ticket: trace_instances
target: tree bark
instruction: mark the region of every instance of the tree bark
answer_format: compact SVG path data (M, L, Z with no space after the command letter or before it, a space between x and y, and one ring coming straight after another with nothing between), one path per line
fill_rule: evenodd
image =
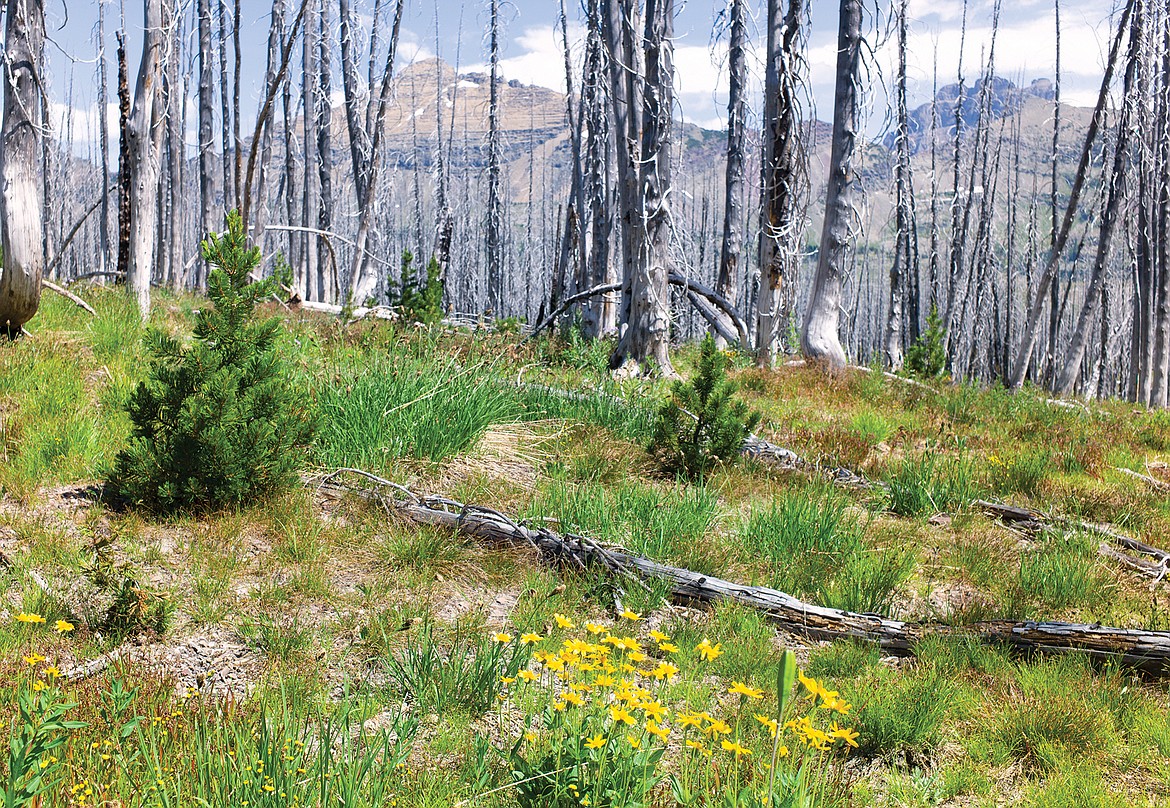
M373 124L366 198L359 201L359 219L350 277L350 298L356 304L361 304L376 290L378 277L371 269L366 247L369 241L380 165L380 147L386 112L388 104L398 41L405 0L398 0L377 101L377 110Z
M645 370L647 361L653 361L655 371L664 376L675 375L669 357L670 321L668 280L671 268L669 252L672 228L671 209L671 153L673 126L673 32L674 0L647 0L645 7L645 71L639 187L641 191L635 211L643 229L644 237L629 286L629 316L627 329L618 343L611 365L618 367L627 360L633 360L638 371Z
M41 0L8 0L6 7L5 71L3 120L0 126L0 239L3 249L3 265L0 271L0 330L10 338L19 337L24 326L36 313L39 306L44 266L41 191L39 179L40 147L39 114L42 102L40 70L45 34L43 5Z
M725 178L724 215L719 268L716 289L725 298L735 301L737 294L743 236L742 231L745 175L746 127L746 103L745 98L747 71L746 53L747 45L747 15L746 0L730 0L730 33L728 59L729 80L728 125Z
M136 300L143 320L149 317L154 248L158 226L157 211L162 138L164 134L161 73L164 42L164 0L144 0L144 20L143 51L136 86L133 110L127 127L131 158L130 172L131 176L131 252L127 278L129 289Z
M789 0L787 13L781 14L781 0L767 0L767 55L765 81L763 149L761 160L761 196L759 256L761 272L757 304L756 361L759 367L772 367L780 350L785 321L791 314L785 302L792 297L785 292L796 283L798 241L802 224L801 198L806 177L801 162L800 124L796 92L801 79L799 67L802 63L804 0Z
M214 53L212 49L212 21L210 0L198 0L197 17L199 52L198 128L200 191L200 234L204 236L216 229L220 223L215 215L214 142L213 124L214 120L214 90L212 81L214 73ZM195 286L201 289L206 282L206 265L199 259Z
M489 0L490 27L489 34L489 126L487 148L487 207L485 221L485 244L487 276L488 307L496 317L502 317L505 292L503 272L503 206L501 194L501 154L499 108L499 0Z
M907 280L911 273L917 274L916 258L913 254L912 219L910 208L913 192L911 181L911 169L909 139L909 125L906 92L907 24L907 0L900 0L898 7L898 66L895 91L896 137L895 192L896 218L896 242L894 258L890 271L890 283L885 340L885 364L888 369L896 372L902 367L904 356L904 323Z
M100 253L99 270L106 271L109 267L110 257L109 218L110 174L108 117L107 107L108 99L108 90L106 48L105 3L98 3L98 36L99 40L98 53L99 85L98 95L99 141L102 175L102 194L100 202L99 237Z
M860 79L860 57L862 10L861 0L841 0L832 145L826 200L826 210L817 267L803 329L802 346L807 357L826 361L835 368L845 367L846 358L838 333L843 271L851 236L850 232L854 215L852 199L853 181L853 152L859 128L858 90Z

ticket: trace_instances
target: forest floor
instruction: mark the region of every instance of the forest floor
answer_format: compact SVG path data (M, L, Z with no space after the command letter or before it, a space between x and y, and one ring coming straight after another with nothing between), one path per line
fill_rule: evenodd
M707 733L716 756L683 745L678 723L657 766L709 796L762 777L773 744L734 681L766 692L758 709L775 711L776 668L785 649L795 649L800 667L853 706L838 720L858 733L856 750L839 744L818 760L822 803L837 805L1170 805L1170 723L1166 680L1075 654L1030 658L962 637L926 642L902 659L853 641L821 642L786 634L743 606L697 608L666 603L660 586L628 589L622 605L643 619L622 621L604 578L546 566L525 550L488 548L314 485L236 512L163 520L103 504L99 480L129 432L121 404L149 367L142 326L119 292L87 287L96 318L50 296L25 339L0 346L0 683L40 681L38 653L63 674L59 681L83 742L61 747L61 776L46 804L178 805L292 804L296 776L206 781L209 723L250 727L222 744L265 756L256 711L285 716L283 755L292 762L290 726L348 704L344 726L393 727L397 774L366 802L403 806L592 804L506 787L515 764L490 751L530 742L555 718L544 695L443 663L449 653L486 658L530 632L553 644L590 623L663 645L682 673L657 695L672 710L734 715L735 743L752 753L720 752L718 730ZM780 472L747 460L716 470L701 486L663 477L646 451L655 406L669 391L662 382L613 381L604 369L608 346L555 338L524 343L514 334L433 331L281 313L287 323L280 347L320 417L307 475L346 466L374 472L416 492L483 506L618 545L659 561L746 584L768 585L820 605L959 626L993 618L1063 620L1170 631L1168 592L1100 553L1100 536L1070 526L1030 535L1011 530L971 505L979 498L1116 527L1154 546L1170 545L1170 498L1162 486L1119 469L1170 482L1170 415L1116 402L1058 406L1039 392L912 384L857 370L831 375L811 366L759 371L736 359L740 395L764 415L758 434L825 466L850 468L888 485L873 490L841 490L816 473ZM188 334L198 298L163 297L153 319L163 329ZM2 687L0 721L17 723L16 688ZM645 804L685 804L663 779ZM683 349L675 367L688 376L697 352ZM132 627L110 619L130 611ZM57 619L77 628L55 633Z

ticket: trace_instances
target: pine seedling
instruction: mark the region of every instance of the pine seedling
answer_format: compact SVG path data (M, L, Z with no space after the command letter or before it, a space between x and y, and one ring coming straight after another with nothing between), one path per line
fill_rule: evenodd
M153 358L148 378L139 384L126 405L133 427L128 445L116 458L108 479L108 491L128 503L164 514L181 510L206 511L241 505L295 484L314 426L304 391L293 389L276 346L279 324L277 318L257 318L256 303L274 289L272 280L253 282L249 276L261 261L258 248L248 246L241 217L234 211L227 216L227 233L210 235L202 246L203 257L213 267L207 283L211 306L198 312L192 341L189 345L153 329L147 337Z
M727 379L727 357L717 349L713 339L709 336L702 341L698 371L689 383L675 382L670 399L659 410L653 439L648 449L668 473L680 474L691 479L703 479L716 465L734 460L739 454L744 441L761 419L759 413L749 412L746 404L733 398L737 388L734 382Z

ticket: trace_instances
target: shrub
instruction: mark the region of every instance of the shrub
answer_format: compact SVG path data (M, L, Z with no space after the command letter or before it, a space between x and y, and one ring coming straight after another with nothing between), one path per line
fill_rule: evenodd
M905 368L913 375L925 378L941 378L946 372L947 358L945 348L947 333L944 327L936 304L932 304L927 321L927 329L907 351Z
M675 382L671 397L660 409L653 439L649 448L667 472L684 475L693 479L701 479L719 463L734 459L740 451L744 440L760 421L760 414L749 411L743 401L732 401L737 386L726 378L728 358L719 352L713 339L709 336L703 340L697 374L690 383Z
M275 345L279 326L276 318L258 319L255 315L256 302L271 291L271 282L250 282L249 276L260 260L259 248L248 248L242 218L234 211L228 215L226 234L211 234L203 244L203 256L212 266L208 293L212 306L198 312L191 346L157 331L148 332L153 359L148 379L140 383L126 405L133 425L128 446L118 455L108 478L109 489L119 498L161 513L187 509L205 511L243 503L293 485L313 429L303 392L290 389Z

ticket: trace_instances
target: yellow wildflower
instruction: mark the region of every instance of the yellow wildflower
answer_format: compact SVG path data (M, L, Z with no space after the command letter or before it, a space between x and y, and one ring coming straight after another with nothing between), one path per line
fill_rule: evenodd
M574 706L581 706L585 704L585 699L577 693L572 691L566 691L562 696L563 701Z
M537 735L533 732L529 731L524 734L525 741L531 743L537 741Z
M74 630L75 626L71 623L65 620L56 620L55 629L58 633L67 633Z
M51 679L57 678L61 675L59 669L55 666L50 666L43 671L43 675Z
M641 741L638 739L630 735L626 736L627 741L632 748L636 750L641 749Z
M589 738L585 742L585 746L590 749L599 749L606 744L607 740L599 734Z
M709 724L703 730L707 735L726 734L730 734L732 730L728 724L720 719L709 718Z
M657 737L660 741L665 742L670 733L670 729L659 725L652 718L646 723L645 728L646 732Z
M676 653L679 651L679 647L673 643L667 642L660 642L658 646L659 650L666 653Z
M703 641L696 646L696 650L702 659L706 661L713 661L723 653L721 649L721 643L712 645L708 639L704 637Z
M620 617L632 621L638 621L643 619L641 615L627 608L621 612Z
M668 662L662 662L649 674L654 678L660 680L670 680L680 672L678 667Z
M33 684L32 689L37 692L40 692L47 689L48 685L43 681L38 680Z
M34 624L37 623L44 623L46 622L45 618L35 613L27 613L21 612L16 615L15 618L18 622Z
M858 747L856 740L859 734L854 730L847 728L841 728L834 722L831 726L830 731L827 733L829 737L837 738L844 741L850 746L856 748Z
M501 676L499 681L503 684L508 685L513 683L517 680L515 677L511 677Z
M739 695L753 699L761 699L763 696L763 691L749 687L745 683L733 680L732 686L729 690L730 694Z
M652 720L661 720L668 712L667 708L656 701L648 701L638 705L639 709Z
M721 741L721 748L724 750L734 754L738 758L742 756L750 756L753 752L749 749L744 747L737 742L733 742L726 739Z
M529 632L521 635L520 640L523 645L531 645L541 641L541 636L537 634Z
M585 624L586 630L591 634L599 634L603 633L607 630L605 626L601 624L590 622Z
M558 627L564 629L572 629L574 626L573 622L563 614L559 613L555 613L553 617Z
M518 677L525 682L530 682L534 681L539 678L537 674L531 671L527 670L523 670L518 673Z
M31 667L34 667L45 660L45 658L39 654L34 653L29 656L23 657L23 661Z
M622 722L632 726L635 724L635 720L628 710L624 708L615 705L610 707L610 719L616 723Z
M778 723L776 719L771 718L764 714L755 714L754 717L759 723L769 731L770 736L774 738L778 729Z
M493 634L493 641L501 644L505 644L511 642L513 638L512 635L505 633L497 633Z
M687 740L685 744L687 748L693 749L710 757L711 751L703 744L693 740Z
M670 636L664 633L657 630L652 630L648 633L653 639L659 642L667 642L671 639Z
M798 672L798 679L808 692L814 696L823 697L828 693L824 688L815 678L807 677L801 672Z
M612 687L615 683L613 677L606 674L603 674L596 677L593 684L598 687Z
M628 659L636 663L644 662L648 659L647 655L640 651L633 651L628 655Z
M703 713L676 713L676 719L681 726L686 727L701 727L704 717Z

